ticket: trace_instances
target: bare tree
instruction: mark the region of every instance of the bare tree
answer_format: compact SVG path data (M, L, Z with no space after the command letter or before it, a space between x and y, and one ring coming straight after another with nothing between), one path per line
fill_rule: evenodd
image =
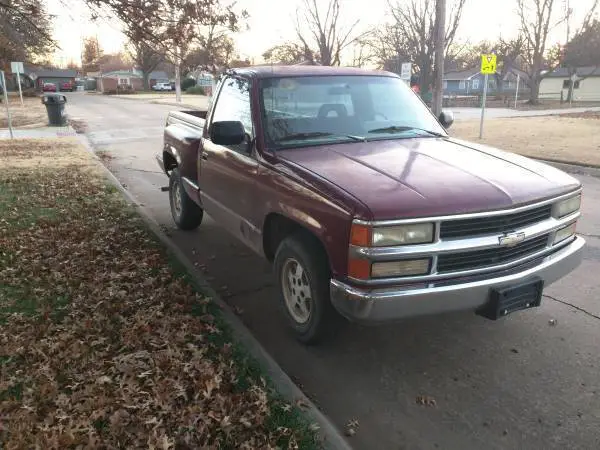
M84 39L83 45L82 64L82 69L86 72L98 72L100 69L100 59L103 53L97 38L95 37L89 37Z
M10 61L30 61L44 57L57 47L51 35L51 18L47 13L42 3L38 0L0 0L0 68L5 68Z
M362 67L369 63L373 60L373 56L370 51L369 44L367 39L357 39L351 47L352 53L352 58L351 67Z
M98 60L98 64L100 69L103 73L115 71L125 70L129 70L131 68L133 61L129 60L128 56L120 52L118 53L108 54L104 54L100 56Z
M318 62L322 65L340 65L342 51L362 36L355 31L359 21L357 20L348 26L344 26L340 23L341 15L341 5L340 0L328 0L326 8L319 7L316 0L303 0L303 6L297 13L296 33L303 49L307 59L312 62Z
M572 101L576 81L580 82L592 75L600 73L600 21L594 18L593 14L598 6L599 0L595 0L590 11L586 16L582 25L575 35L567 44L564 49L561 62L568 68L569 82L569 88L567 98L568 103ZM584 73L577 69L583 66L591 66L595 68Z
M543 77L542 70L552 71L555 67L553 64L546 64L546 59L548 47L548 36L551 30L565 20L566 16L556 12L555 7L555 0L517 0L517 12L520 21L521 31L525 41L523 54L526 65L525 70L529 77L528 82L530 89L530 94L529 103L534 104L539 104L539 88Z
M297 64L303 62L304 60L313 58L306 58L306 50L300 45L293 42L286 42L284 43L273 46L266 50L262 55L263 59L268 63L273 64Z
M130 57L136 65L138 69L142 72L144 89L150 89L149 80L150 73L156 69L158 65L164 61L164 56L159 53L153 48L143 39L135 41L131 39L127 49L127 51Z
M375 50L376 58L383 67L397 66L402 62L413 62L418 73L422 93L426 95L430 91L433 79L435 43L435 0L406 0L388 4L388 8L393 21L374 33L371 48ZM446 55L453 45L462 15L464 5L466 0L454 0L451 4L445 27L445 51Z
M234 42L228 35L224 35L205 46L199 45L191 50L182 62L182 72L184 75L196 71L207 71L212 73L213 75L224 68L232 66L235 48Z
M235 29L241 16L239 12L233 11L233 5L225 5L219 0L84 0L91 7L96 15L100 16L107 8L116 18L121 21L124 34L131 39L144 42L158 53L165 56L165 59L173 64L175 68L176 88L176 97L179 102L181 97L180 82L180 69L183 62L191 51L197 47L200 35L200 27L217 23L231 29Z
M231 33L239 31L240 27L246 26L245 20L249 17L247 11L243 10L235 12L231 9L227 10L232 16L231 20L224 21L217 9L218 3L213 6L211 10L206 11L207 19L198 25L196 32L195 41L197 48L195 52L196 56L196 70L207 70L215 74L220 68L229 67L233 59L235 47L234 41L231 37Z
M526 71L529 76L530 97L529 101L532 105L539 103L539 91L541 82L545 75L552 72L560 63L560 58L556 57L557 51L549 52L548 43L548 35L552 29L569 18L571 11L556 11L555 0L517 0L517 11L521 25L521 31L525 41L523 54L526 65ZM589 27L594 17L599 1L594 1L583 22L580 31Z

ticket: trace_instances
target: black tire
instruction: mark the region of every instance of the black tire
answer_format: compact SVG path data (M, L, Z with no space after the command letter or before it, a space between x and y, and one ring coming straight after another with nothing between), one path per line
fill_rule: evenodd
M337 331L343 319L335 309L330 300L330 272L327 257L316 238L301 232L284 239L279 246L274 259L274 268L278 286L281 305L290 327L293 331L297 340L307 345L317 344ZM293 260L299 263L307 280L311 298L306 302L311 304L307 320L303 322L297 319L298 311L290 306L286 296L286 289L292 289L300 285L288 282L287 287L284 283L284 278L289 272L289 264L293 264ZM295 291L293 295L297 297Z
M178 228L185 230L194 230L201 224L203 216L203 211L187 194L182 183L181 175L178 168L174 168L171 172L169 179L169 198L172 217ZM176 199L179 194L179 200Z

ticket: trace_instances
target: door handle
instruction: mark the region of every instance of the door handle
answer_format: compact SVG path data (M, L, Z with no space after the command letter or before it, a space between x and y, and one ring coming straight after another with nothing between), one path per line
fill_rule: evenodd
M207 160L208 158L208 153L203 151L201 154L201 158L204 160Z

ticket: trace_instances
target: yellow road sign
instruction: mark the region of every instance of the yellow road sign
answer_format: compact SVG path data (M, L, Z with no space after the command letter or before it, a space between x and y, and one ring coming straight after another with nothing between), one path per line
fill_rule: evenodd
M495 74L497 67L497 54L483 54L481 61L481 74Z

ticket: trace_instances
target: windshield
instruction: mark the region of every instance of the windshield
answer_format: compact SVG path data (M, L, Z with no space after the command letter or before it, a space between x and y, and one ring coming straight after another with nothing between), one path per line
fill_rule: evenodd
M446 136L445 131L428 109L399 77L374 76L320 76L265 79L261 81L262 111L266 139L269 147L280 148L298 147L332 143L354 142L362 140L396 139L418 137Z

